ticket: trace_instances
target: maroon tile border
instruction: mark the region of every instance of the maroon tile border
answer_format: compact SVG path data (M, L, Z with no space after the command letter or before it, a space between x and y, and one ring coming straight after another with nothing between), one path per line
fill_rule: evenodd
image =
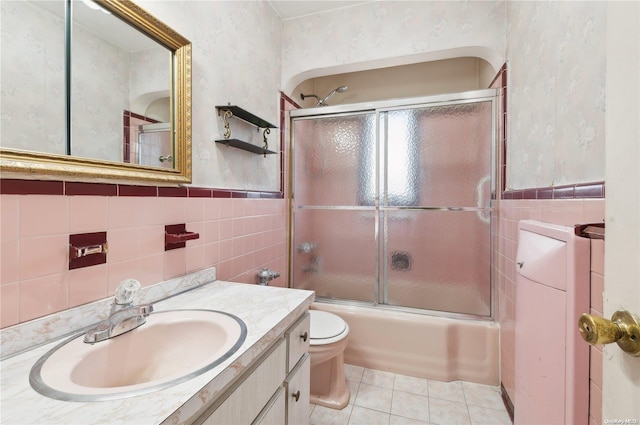
M508 200L515 199L548 199L573 199L596 198L605 198L605 182L600 182L584 183L551 187L536 188L520 190L511 190L502 192L502 199Z
M217 198L250 199L283 199L283 192L259 191L252 191L191 187L176 187L123 185L103 183L92 183L9 179L0 179L0 194L13 194L24 195L28 194L47 195L61 195L74 196L79 195L102 196L129 196L152 197Z
M58 181L18 180L20 179L0 179L0 194L29 194L52 195L64 195L64 182Z
M89 183L75 182L67 182L64 184L65 190L65 195L89 195L112 196L116 196L118 193L118 186L115 184Z

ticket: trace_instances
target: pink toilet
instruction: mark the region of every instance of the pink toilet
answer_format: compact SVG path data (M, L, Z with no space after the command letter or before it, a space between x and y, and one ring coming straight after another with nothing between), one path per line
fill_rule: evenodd
M350 393L344 373L344 352L348 341L349 327L343 319L334 314L317 310L310 310L310 345L309 349L311 364L311 382L310 399L312 403L335 409L342 409L349 403Z

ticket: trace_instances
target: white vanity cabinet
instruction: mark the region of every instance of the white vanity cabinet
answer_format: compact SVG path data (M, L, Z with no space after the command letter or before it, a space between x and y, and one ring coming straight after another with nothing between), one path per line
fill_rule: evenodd
M309 403L310 373L308 349L309 341L309 313L307 312L294 323L281 337L277 339L253 365L198 418L191 424L196 425L301 425L308 424L309 416Z

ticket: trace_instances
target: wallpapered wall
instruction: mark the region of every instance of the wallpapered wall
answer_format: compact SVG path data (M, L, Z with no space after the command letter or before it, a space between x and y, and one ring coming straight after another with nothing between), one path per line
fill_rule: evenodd
M280 54L281 20L267 2L201 1L174 1L168 2L147 0L136 2L141 6L192 42L193 56L192 76L193 150L193 186L236 189L274 191L280 190L280 163L279 155L262 156L216 144L214 140L223 138L223 121L217 114L215 106L230 103L241 107L280 127L278 111L281 65ZM251 126L231 119L232 136L262 146L262 133ZM279 131L272 131L268 137L270 150L279 151Z
M419 62L452 57L448 55L437 57L437 52L453 49L464 49L453 56L479 56L491 63L497 71L504 62L505 38L505 5L502 1L479 2L398 2L385 1L368 3L352 7L290 20L284 22L282 50L283 65L282 84L285 89L292 89L304 79L336 72L310 72L324 68L341 67L337 72L344 72L369 68L368 62L378 62L377 67Z
M606 13L606 2L507 2L508 27L507 38L508 81L507 188L518 189L598 181L604 181Z

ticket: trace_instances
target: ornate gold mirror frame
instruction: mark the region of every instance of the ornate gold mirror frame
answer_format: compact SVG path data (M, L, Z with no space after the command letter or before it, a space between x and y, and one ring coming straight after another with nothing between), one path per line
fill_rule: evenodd
M140 165L45 153L26 151L15 149L0 148L0 170L2 178L13 178L82 181L95 181L168 184L191 183L191 116L191 42L129 0L93 0L113 14L172 51L174 56L171 72L172 87L171 104L173 118L171 128L174 135L174 149L175 161L173 169L165 169Z

